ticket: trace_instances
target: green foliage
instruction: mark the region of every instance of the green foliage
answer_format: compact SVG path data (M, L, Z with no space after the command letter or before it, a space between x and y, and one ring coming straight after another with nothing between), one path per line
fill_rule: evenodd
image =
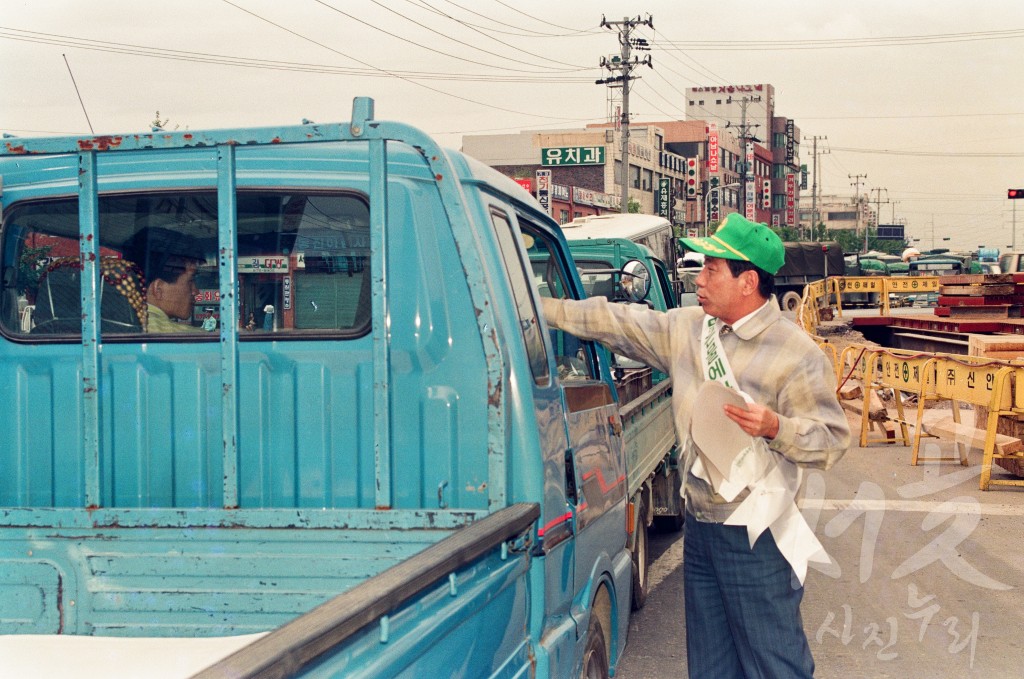
M634 197L629 197L627 205L627 209L629 213L640 213L641 209L641 204Z

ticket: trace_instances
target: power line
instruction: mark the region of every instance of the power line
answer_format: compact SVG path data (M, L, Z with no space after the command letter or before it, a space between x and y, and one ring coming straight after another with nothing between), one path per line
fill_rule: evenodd
M814 49L842 49L862 47L881 47L925 45L986 40L1000 40L1024 38L1024 29L1012 29L1001 31L986 31L907 36L787 40L759 40L727 41L719 40L687 41L685 49L699 51L760 51ZM684 49L669 42L663 49Z
M557 38L568 37L576 37L597 35L602 31L592 28L571 30L567 33L547 33L524 28L516 27L516 31L503 30L470 23L457 18L431 5L424 0L415 0L417 4L436 14L450 19L465 26L479 29L484 31L520 37L553 37ZM444 1L468 13L499 24L508 25L493 18L470 9L449 0ZM405 0L410 3L414 0Z
M535 72L538 67L536 63L521 60L504 56L469 44L450 36L444 34L401 14L394 10L382 5L374 0L370 1L388 11L416 24L422 28L465 46L495 57L521 64L534 66L531 70L518 69L493 65L462 57L439 50L398 35L333 6L322 0L313 1L329 9L358 23L396 39L424 50L450 58L490 68L519 72ZM585 67L571 65L573 73L589 69ZM560 69L559 72L571 72L564 69Z
M523 16L545 25L555 27L564 30L572 31L573 29L555 24L538 18L523 11L512 5L510 5L500 0L493 0L494 2Z
M550 119L554 117L513 110L461 96L432 87L412 79L398 75L388 70L379 68L342 52L272 21L258 14L237 5L229 0L221 0L233 7L294 36L357 62L365 66L376 69L383 74L388 74L427 90L455 99L487 108L534 118Z
M833 151L842 151L854 153L901 156L918 157L981 158L1019 158L1024 157L1024 152L1019 153L1013 152L960 152L938 151L920 151L842 147L832 146Z
M381 77L381 70L375 67L359 68L300 62L277 61L191 51L173 50L132 44L103 41L0 27L0 39L68 47L84 50L168 60L268 70L302 72L361 77ZM591 78L583 76L540 76L462 73L448 72L391 70L395 77L403 76L410 79L480 82L547 83L589 83Z
M1007 112L1003 113L993 112L983 112L981 113L941 114L879 115L849 116L800 116L799 120L852 120L865 119L869 120L892 119L917 119L940 118L971 118L1005 116L1024 116L1024 112Z

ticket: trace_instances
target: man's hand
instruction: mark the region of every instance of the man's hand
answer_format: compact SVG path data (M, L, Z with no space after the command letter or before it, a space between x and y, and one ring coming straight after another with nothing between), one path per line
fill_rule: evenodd
M749 435L762 437L771 440L779 433L779 419L776 413L763 405L755 404L747 404L746 408L739 407L732 405L723 405L726 416L738 424L743 431Z

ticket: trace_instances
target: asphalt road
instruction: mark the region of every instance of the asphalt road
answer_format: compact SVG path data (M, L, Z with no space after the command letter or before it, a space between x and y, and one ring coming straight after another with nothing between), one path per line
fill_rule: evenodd
M983 492L978 489L981 453L972 449L967 468L950 463L910 466L910 447L877 445L852 449L830 472L809 474L802 510L836 564L831 568L809 572L802 610L804 624L816 662L816 677L827 679L984 677L994 679L1024 676L1024 489L1004 487ZM617 679L666 679L686 676L685 627L683 616L682 533L652 533L651 591L645 608L631 617L627 647L616 674ZM932 443L950 455L953 443ZM859 432L859 421L850 425Z

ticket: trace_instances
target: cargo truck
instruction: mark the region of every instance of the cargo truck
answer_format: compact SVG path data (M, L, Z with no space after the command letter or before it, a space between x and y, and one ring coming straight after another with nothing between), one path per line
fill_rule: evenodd
M0 155L3 214L0 248L0 373L5 431L0 452L0 635L0 646L27 650L36 669L62 662L65 673L117 675L131 664L112 650L107 668L87 667L55 639L143 639L152 677L187 656L201 676L467 676L608 677L626 642L632 588L629 515L646 511L630 502L626 446L648 409L641 403L626 423L609 359L597 345L548 329L538 310L540 293L576 299L585 294L564 236L535 200L516 183L404 124L375 120L372 99L356 98L350 122L267 128L5 140ZM171 311L159 305L175 286L192 296L192 309ZM262 635L225 658L232 636ZM628 286L632 302L643 302L649 291L643 282ZM632 263L619 276L642 281Z

